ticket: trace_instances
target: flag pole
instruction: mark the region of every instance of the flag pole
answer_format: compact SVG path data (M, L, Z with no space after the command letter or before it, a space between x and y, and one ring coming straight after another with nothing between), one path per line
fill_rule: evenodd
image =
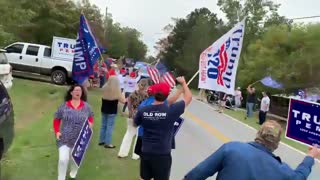
M261 81L262 80L258 80L258 81L253 82L255 83L250 84L251 86Z
M189 85L195 78L199 73L199 69L188 82L187 85Z
M157 64L161 61L160 60L159 58L156 62L155 66L156 68Z
M148 64L151 65L155 63L157 63L158 60L156 60Z

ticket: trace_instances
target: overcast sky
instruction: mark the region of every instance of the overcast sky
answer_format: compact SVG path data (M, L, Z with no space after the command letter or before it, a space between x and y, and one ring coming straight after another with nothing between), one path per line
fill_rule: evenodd
M156 52L153 47L158 40L160 38L166 35L162 30L164 26L172 22L171 17L184 17L196 8L206 7L213 12L217 13L219 17L224 18L224 14L219 9L217 5L217 0L89 0L98 6L104 14L105 12L105 8L108 7L108 12L112 14L114 20L123 26L127 26L135 28L143 34L142 40L147 44L149 50L148 54L155 55ZM280 8L280 14L290 18L320 15L320 0L273 0L276 2L282 4ZM320 18L309 20L313 22L320 21ZM302 21L300 20L296 22Z

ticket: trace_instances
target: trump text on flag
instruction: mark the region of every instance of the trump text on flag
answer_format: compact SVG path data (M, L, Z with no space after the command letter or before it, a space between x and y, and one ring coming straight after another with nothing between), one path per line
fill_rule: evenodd
M75 65L76 66L82 70L86 70L87 68L87 63L88 63L85 58L84 54L84 50L83 45L85 44L81 43L81 40L77 40L76 45L74 57L74 61Z
M205 63L206 68L201 72L201 80L205 81L207 77L208 78L217 80L217 83L222 86L227 86L225 87L230 88L230 85L232 73L234 66L234 64L239 53L238 54L240 43L240 37L237 36L242 36L243 32L241 28L233 33L234 37L228 39L214 54L208 53L207 55L208 61L203 61L200 63ZM230 50L231 52L231 57L228 57L227 51Z
M308 145L319 144L320 146L320 105L312 102L309 102L295 99L291 99L290 102L290 106L288 115L288 119L286 137L300 142Z
M90 27L84 15L82 14L81 13L80 19L80 23L77 40L76 41L74 58L73 63L72 76L73 80L79 84L83 84L87 78L91 75L93 75L93 67L94 65L101 56L99 49L99 48L91 31Z
M234 94L235 79L237 70L238 63L240 56L244 34L244 25L245 19L239 23L227 33L215 42L209 47L200 55L199 68L200 77L199 80L199 88L217 91L224 92L228 94Z

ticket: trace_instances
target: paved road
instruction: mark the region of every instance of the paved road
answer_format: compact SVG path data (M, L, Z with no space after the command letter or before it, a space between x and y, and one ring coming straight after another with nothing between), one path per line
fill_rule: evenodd
M176 137L177 145L177 149L173 151L173 161L171 177L172 180L181 180L184 175L191 169L217 149L224 143L232 140L241 141L252 141L255 136L256 130L253 129L240 122L233 119L225 115L215 112L213 108L208 105L198 101L193 100L184 115L186 120ZM304 154L283 144L281 144L279 148L275 153L281 157L283 161L288 163L292 168L296 168L304 157ZM311 180L320 180L320 163L317 161L309 178ZM208 178L212 180L216 178Z

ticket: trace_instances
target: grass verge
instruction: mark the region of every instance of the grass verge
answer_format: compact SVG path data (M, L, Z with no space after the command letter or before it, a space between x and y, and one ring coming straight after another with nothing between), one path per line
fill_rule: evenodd
M53 115L59 105L63 102L63 98L67 88L62 86L57 86L50 84L19 79L15 79L13 88L9 92L14 105L15 117L15 138L13 143L1 164L2 172L0 179L11 180L29 180L34 179L49 180L56 179L57 175L57 169L58 153L53 132L52 123ZM98 146L99 127L101 122L100 103L101 94L99 90L89 91L88 98L95 114L94 133L92 140L83 163L79 170L78 179L89 179L100 180L104 179L123 180L133 180L139 178L139 163L129 158L118 160L117 154L126 129L126 123L125 118L118 116L116 120L115 129L113 135L113 143L118 147L115 149L105 149Z

